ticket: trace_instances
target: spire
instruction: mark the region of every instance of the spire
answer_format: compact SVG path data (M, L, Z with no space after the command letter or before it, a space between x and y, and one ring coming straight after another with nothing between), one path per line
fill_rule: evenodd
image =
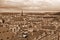
M23 16L23 11L22 9L21 16Z

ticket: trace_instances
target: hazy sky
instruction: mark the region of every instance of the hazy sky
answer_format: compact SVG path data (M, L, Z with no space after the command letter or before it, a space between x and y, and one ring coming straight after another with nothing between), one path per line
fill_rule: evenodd
M0 0L0 4L1 6L0 7L9 7L8 10L11 6L11 10L13 6L14 7L19 10L22 10L20 9L25 10L34 10L47 11L60 11L60 0ZM13 9L14 9L14 8L13 7Z

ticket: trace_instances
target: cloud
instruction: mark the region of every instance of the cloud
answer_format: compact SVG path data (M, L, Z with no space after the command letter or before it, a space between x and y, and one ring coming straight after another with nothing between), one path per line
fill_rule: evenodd
M59 6L60 8L60 0L0 0L0 5L6 7L11 6L8 8L12 7L21 8L19 9L28 10L43 10L41 11L46 10L48 11L49 10L55 10L53 11L58 10L56 11L60 10Z

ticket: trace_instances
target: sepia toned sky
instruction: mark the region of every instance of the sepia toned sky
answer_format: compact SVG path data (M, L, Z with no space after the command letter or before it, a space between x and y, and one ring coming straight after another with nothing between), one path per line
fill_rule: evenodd
M0 11L4 10L5 11L18 11L23 10L36 11L60 11L60 0L0 0Z

